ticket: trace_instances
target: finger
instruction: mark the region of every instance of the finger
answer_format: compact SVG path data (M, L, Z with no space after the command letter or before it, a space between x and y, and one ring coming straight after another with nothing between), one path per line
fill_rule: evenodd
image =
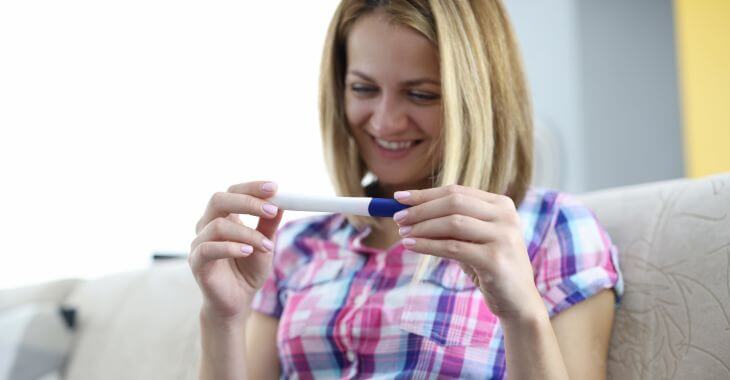
M235 223L240 224L244 224L241 220L239 214L230 214L225 218Z
M459 214L486 221L494 220L499 212L496 206L473 196L459 193L457 194L452 194L423 203L400 211L394 215L393 219L400 225L412 225L427 220L455 214Z
M262 199L272 196L275 193L275 184L268 182L257 182L260 184L255 186L250 183L231 186L228 192L218 192L213 194L203 215L196 226L196 232L198 232L211 221L219 217L227 217L230 213L255 215L266 218L273 218L279 209L274 205ZM274 191L264 191L264 184L273 184ZM247 191L252 194L243 193Z
M395 199L404 204L414 206L438 198L446 196L450 194L460 194L473 196L488 202L497 202L499 198L504 196L499 195L473 188L459 185L448 185L429 189L416 190L400 191L394 194Z
M260 218L257 225L256 230L268 238L273 240L275 234L282 219L284 211L279 209L276 216L272 219L268 219Z
M452 239L478 243L486 243L493 240L494 236L494 224L468 216L454 214L438 218L426 220L415 224L411 226L404 226L399 228L399 234L404 237L413 237L435 239Z
M203 229L194 240L192 244L194 247L207 241L229 241L248 244L262 251L270 251L273 247L273 243L265 236L260 232L244 225L235 223L225 218L216 218L203 228Z
M459 261L466 264L483 266L485 264L478 262L485 260L484 246L477 244L451 239L441 240L422 238L409 238L404 238L402 242L407 249L415 252Z
M233 259L247 257L254 251L252 245L232 242L208 241L200 244L192 251L189 257L189 263L192 269L197 270L199 269L207 263L211 261L223 259Z
M254 196L260 198L265 199L273 196L278 188L278 186L275 182L269 181L253 181L233 185L229 187L227 191L233 193L245 194Z

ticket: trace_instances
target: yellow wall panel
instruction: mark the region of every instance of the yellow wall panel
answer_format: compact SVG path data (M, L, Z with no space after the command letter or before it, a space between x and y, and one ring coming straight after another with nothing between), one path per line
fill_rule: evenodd
M676 30L682 109L686 175L694 177L726 171L730 171L730 0L674 0Z

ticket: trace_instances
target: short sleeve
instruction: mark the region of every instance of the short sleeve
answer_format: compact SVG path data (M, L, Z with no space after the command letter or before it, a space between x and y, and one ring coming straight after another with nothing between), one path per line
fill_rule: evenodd
M281 317L283 310L283 282L290 276L293 271L300 267L305 258L298 252L294 244L294 239L298 230L299 230L297 221L292 221L283 226L276 232L274 241L273 264L273 268L270 275L256 294L252 302L252 309L278 319Z
M570 196L560 194L556 199L552 220L537 253L533 259L536 286L542 296L551 317L564 310L606 289L614 289L617 306L623 293L623 282L619 268L617 251L608 234L600 224L593 212Z

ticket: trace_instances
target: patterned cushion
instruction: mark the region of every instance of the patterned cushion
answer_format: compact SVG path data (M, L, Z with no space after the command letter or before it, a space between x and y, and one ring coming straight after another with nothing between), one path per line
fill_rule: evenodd
M625 284L624 298L615 318L608 367L609 379L729 379L730 373L730 173L694 180L682 180L607 190L586 195L583 199L595 212L618 247Z

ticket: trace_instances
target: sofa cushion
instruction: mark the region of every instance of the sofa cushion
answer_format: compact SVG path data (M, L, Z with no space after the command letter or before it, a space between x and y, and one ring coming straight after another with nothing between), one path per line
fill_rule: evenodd
M59 377L66 363L71 347L73 335L61 308L57 304L49 303L29 303L20 306L5 308L0 311L0 379L19 380L53 379Z
M156 263L149 270L113 275L90 281L78 286L65 302L77 309L77 327L79 335L67 373L68 380L120 379L197 379L197 365L200 347L198 328L201 299L199 290L185 260Z
M697 180L683 180L615 189L589 194L583 197L584 202L595 211L619 250L620 264L625 279L625 294L614 322L608 370L611 379L648 379L729 378L730 371L730 173Z
M37 303L61 303L74 288L78 284L83 280L73 278L50 281L38 284L8 289L0 289L0 309L10 308L26 304Z

